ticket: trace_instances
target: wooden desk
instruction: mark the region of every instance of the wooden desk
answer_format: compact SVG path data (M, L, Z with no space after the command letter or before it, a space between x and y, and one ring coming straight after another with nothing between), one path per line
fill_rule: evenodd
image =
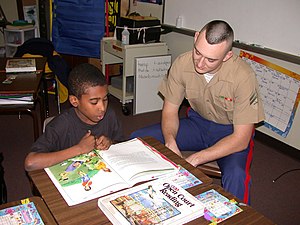
M44 202L42 198L35 196L29 198L30 202L34 202L35 205L44 223L47 224L52 225L57 224L55 220ZM21 201L13 201L15 202L11 202L4 204L0 205L0 210L14 206L20 205L22 204Z
M35 171L29 172L29 176L35 188L44 200L52 214L60 225L69 224L90 224L88 225L97 224L111 224L110 222L98 207L97 202L98 198L81 204L69 207L64 200L44 170L39 170ZM143 140L154 147L170 159L187 169L203 182L203 183L187 190L194 195L199 194L205 191L205 187L211 185L212 179L208 177L198 169L192 166L184 160L168 149L163 144L150 137ZM230 224L245 224L245 221L250 222L246 224L273 224L269 220L254 210L250 207L246 206L245 211L236 216L241 218L241 223L235 218L232 221L230 218ZM210 224L203 217L189 223L190 224ZM233 198L232 194L229 198ZM219 187L221 191L223 189Z
M5 68L7 58L0 58L0 94L32 94L34 99L34 104L14 105L0 105L0 112L5 114L10 113L16 113L23 112L28 113L32 116L33 120L34 134L35 141L39 135L39 130L38 119L36 111L36 107L38 100L40 103L40 110L41 122L43 122L45 117L44 108L44 101L41 101L38 95L40 88L42 78L45 65L47 58L35 58L36 60L37 71L36 75L28 74L30 75L22 75L18 76L16 72L17 78L10 84L3 84L2 82L6 79L6 75Z

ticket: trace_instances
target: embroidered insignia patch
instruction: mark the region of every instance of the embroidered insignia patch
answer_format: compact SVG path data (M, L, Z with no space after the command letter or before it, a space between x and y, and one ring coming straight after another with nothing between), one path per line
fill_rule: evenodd
M259 108L258 107L258 105L257 92L254 92L251 96L249 100L250 102L250 106L255 109Z

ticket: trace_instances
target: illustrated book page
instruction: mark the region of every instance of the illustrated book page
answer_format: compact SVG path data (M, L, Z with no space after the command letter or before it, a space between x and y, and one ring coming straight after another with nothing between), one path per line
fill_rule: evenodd
M139 139L132 140L113 145L108 150L104 151L93 150L90 153L71 158L53 166L44 169L69 206L77 204L130 187L139 182L157 178L165 174L177 172L177 167L165 159L148 147Z
M32 72L36 71L36 64L35 59L29 58L9 58L11 59L7 59L6 66L5 68L7 73L16 72Z
M42 225L44 224L38 211L36 208L35 204L32 202L30 202L26 204L22 204L4 209L0 210L0 224L5 225L15 225L13 224L24 225L33 224L38 225Z
M101 198L98 201L98 206L114 225L137 224L162 224L160 225L169 224L183 224L202 216L204 212L204 205L188 192L173 182L165 179L159 179L157 180L148 182Z
M204 218L214 223L219 223L226 219L227 219L233 216L242 211L242 210L238 205L237 207L237 202L234 200L230 200L215 190L213 189L207 191L196 196L196 198L202 202L205 206L204 214Z

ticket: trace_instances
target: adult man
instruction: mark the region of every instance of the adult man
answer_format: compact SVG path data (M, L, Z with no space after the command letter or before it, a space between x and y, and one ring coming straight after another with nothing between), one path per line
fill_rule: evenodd
M215 20L204 26L201 31L195 33L193 51L182 54L174 62L168 74L161 83L159 90L164 97L161 128L157 125L141 129L133 133L131 137L152 135L181 157L181 151L188 150L199 151L186 159L190 164L196 166L216 159L222 172L222 182L224 189L235 195L246 203L249 203L249 196L250 180L249 169L252 157L251 142L253 136L254 124L264 120L263 106L258 94L258 86L254 72L249 65L231 51L234 36L232 28L225 21ZM178 110L184 98L188 100L191 107L186 118L178 119Z

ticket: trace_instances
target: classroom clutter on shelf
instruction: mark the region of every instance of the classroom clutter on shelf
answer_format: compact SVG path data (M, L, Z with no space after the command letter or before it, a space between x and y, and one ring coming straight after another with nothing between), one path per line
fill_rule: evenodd
M121 41L122 39L122 32L126 26L130 34L129 37L129 44L149 43L150 42L159 42L160 38L161 30L161 26L160 21L158 18L149 16L123 16L125 17L120 17L119 23L116 27L116 35L117 39Z

